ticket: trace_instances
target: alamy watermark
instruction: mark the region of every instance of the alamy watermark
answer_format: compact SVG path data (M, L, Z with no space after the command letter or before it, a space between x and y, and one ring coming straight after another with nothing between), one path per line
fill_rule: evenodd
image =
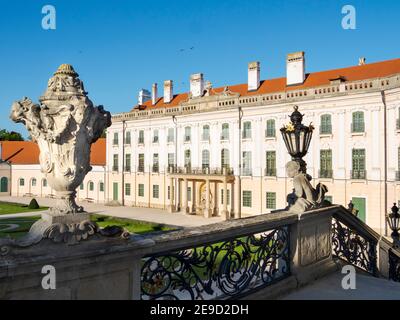
M40 12L44 15L42 18L41 24L43 29L46 30L55 30L56 28L56 10L54 6L52 5L46 5L42 7L42 11Z
M344 290L355 290L356 288L356 270L354 266L350 265L346 265L342 268L341 273L345 275L341 281L341 285Z
M56 270L54 266L50 265L46 265L42 267L41 273L46 275L42 278L41 286L42 285L43 290L55 290L56 288Z
M352 5L346 5L342 7L342 11L340 12L345 15L342 19L342 20L341 24L343 29L348 30L355 30L356 28L356 10L354 6Z

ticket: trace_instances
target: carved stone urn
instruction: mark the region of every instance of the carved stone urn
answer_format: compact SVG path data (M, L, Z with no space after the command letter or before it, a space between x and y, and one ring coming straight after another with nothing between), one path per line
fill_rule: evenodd
M19 101L13 103L10 118L15 122L24 124L31 136L33 141L38 144L40 151L39 158L41 169L49 184L55 190L57 201L56 205L37 222L32 227L28 235L21 243L28 245L41 240L41 238L51 238L57 241L73 242L85 238L96 230L97 226L89 220L89 214L84 212L83 208L75 203L76 189L82 182L87 173L92 169L90 165L90 154L91 146L111 124L111 115L100 106L95 107L85 91L83 84L72 66L68 64L62 64L50 79L44 95L39 98L40 104L36 104L26 97Z

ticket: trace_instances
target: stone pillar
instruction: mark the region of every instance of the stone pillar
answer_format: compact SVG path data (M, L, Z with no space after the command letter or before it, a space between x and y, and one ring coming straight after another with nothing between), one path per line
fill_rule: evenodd
M334 271L337 267L332 258L331 236L332 220L333 210L321 209L316 210L312 213L307 213L299 214L298 223L291 225L289 230L290 234L291 262L290 270L296 278L299 285L304 285Z
M240 219L241 217L241 194L240 177L238 176L235 177L234 190L234 213L235 219Z
M174 180L172 177L168 180L170 180L170 197L169 201L168 212L171 213L175 212L175 206L174 201L175 195Z
M219 200L217 196L218 194L218 182L215 181L214 184L214 189L213 187L214 193L214 205L212 209L212 214L213 216L217 216L218 214L218 206Z
M188 200L187 196L188 186L188 181L185 177L185 179L183 179L183 183L182 198L181 212L185 214L188 213Z
M212 214L212 212L210 208L210 181L208 178L206 181L206 200L204 212L204 217L207 218L211 218Z
M190 211L192 214L196 214L197 205L196 188L197 183L194 179L192 182L192 205L190 209Z
M227 187L227 183L226 179L224 179L223 184L223 210L221 215L225 220L229 220L230 218L230 214L227 209L228 191Z

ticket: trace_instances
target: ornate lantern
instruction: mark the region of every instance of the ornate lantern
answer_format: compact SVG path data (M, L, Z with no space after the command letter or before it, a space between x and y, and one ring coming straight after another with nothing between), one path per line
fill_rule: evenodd
M294 106L294 112L290 116L291 122L280 129L287 149L292 158L292 160L298 162L300 166L300 171L306 174L306 163L302 158L307 154L310 144L314 128L312 125L306 126L302 124L303 115L298 111L298 106Z
M392 237L394 241L394 245L397 246L399 241L400 220L400 218L399 209L396 204L395 202L393 206L391 209L391 213L386 214L386 219L389 226L392 231L391 237Z

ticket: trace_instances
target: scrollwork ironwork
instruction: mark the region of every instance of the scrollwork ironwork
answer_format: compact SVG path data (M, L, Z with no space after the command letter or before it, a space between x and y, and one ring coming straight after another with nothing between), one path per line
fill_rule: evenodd
M377 263L376 242L363 236L354 229L347 226L343 223L334 218L332 219L332 244L333 256L344 260L351 264L364 270L374 275L377 275Z
M146 257L142 260L141 281L141 297L145 300L193 300L228 299L237 298L246 293L254 291L286 277L290 274L289 245L289 235L287 227L282 227L260 233L248 235L192 248L187 248L179 251L157 254Z

